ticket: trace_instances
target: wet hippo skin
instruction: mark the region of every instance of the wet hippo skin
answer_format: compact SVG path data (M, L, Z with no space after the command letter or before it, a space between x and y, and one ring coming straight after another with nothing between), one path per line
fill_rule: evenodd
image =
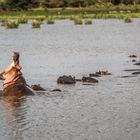
M34 91L29 87L25 84L21 83L20 84L16 84L9 87L5 89L4 88L3 95L6 96L21 96L24 95L22 96L27 95L34 95Z

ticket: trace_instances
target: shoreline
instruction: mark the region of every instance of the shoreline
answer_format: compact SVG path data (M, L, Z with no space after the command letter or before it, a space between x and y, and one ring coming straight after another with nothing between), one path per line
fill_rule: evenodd
M66 19L70 19L76 17L78 17L82 19L123 19L128 16L132 18L140 18L140 13L107 13L109 14L103 13L102 14L100 13L98 14L78 14L72 15L74 14L68 15L30 15L26 14L14 15L1 15L0 13L0 20L9 19L16 19L23 18L29 20L37 19L41 19L45 20L48 17L52 17L50 18L61 20Z
M28 19L43 18L52 17L55 19L69 19L69 18L77 16L81 18L104 19L119 19L129 16L132 18L140 18L140 5L135 6L133 5L120 5L116 6L112 5L113 6L95 6L83 7L75 8L69 7L65 8L34 8L26 10L16 11L1 11L0 14L0 19L15 19L25 17L23 18Z

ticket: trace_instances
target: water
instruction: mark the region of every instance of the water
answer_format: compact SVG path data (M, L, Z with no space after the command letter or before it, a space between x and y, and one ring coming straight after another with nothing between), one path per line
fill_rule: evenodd
M47 94L38 94L33 97L19 97L15 98L11 97L4 98L0 97L0 140L133 140L140 140L140 97L139 93L140 89L139 85L140 77L139 75L133 76L126 78L121 78L121 76L130 76L132 72L127 72L122 70L133 68L138 70L140 66L134 66L129 57L127 56L133 53L139 55L140 49L140 43L139 39L140 33L140 19L135 19L133 23L127 24L120 20L94 20L93 25L85 26L73 25L72 21L66 20L58 21L53 25L47 25L43 24L40 29L31 29L31 22L27 25L20 25L19 29L11 30L7 30L3 27L0 27L0 69L1 71L10 64L11 60L12 51L19 51L21 55L20 62L23 68L22 71L29 85L30 84L40 84L47 89ZM57 85L56 82L57 78L61 75L73 75L79 78L99 70L104 70L105 68L114 75L99 78L99 84L87 85L82 85L80 82L75 85ZM48 91L54 88L60 88L63 92L53 93ZM2 81L0 87L2 90ZM140 61L138 57L136 61Z

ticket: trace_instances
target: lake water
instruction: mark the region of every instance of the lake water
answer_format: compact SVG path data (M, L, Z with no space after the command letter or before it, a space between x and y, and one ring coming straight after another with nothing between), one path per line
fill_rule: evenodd
M72 21L66 20L55 21L57 22L53 25L42 24L40 29L31 29L31 21L26 25L20 25L18 29L13 30L0 27L0 69L1 71L7 67L11 62L11 56L13 51L20 51L20 62L22 66L22 71L29 85L34 84L40 84L47 89L47 93L43 94L38 94L32 97L23 97L19 99L10 97L4 98L0 96L0 140L133 140L140 140L140 75L132 76L130 72L123 71L126 69L139 69L140 66L134 66L131 59L127 56L131 54L140 54L140 19L135 19L134 22L127 24L120 20L94 20L92 25L74 25ZM74 85L57 85L56 81L59 76L64 75L72 75L80 78L83 76L88 76L89 73L93 73L99 70L107 70L113 74L111 75L98 78L99 82L98 84L88 85L83 85L81 82ZM55 88L59 88L63 91L60 93L52 93L48 91ZM2 89L2 80L0 83L0 89ZM131 76L123 79L122 76ZM136 59L139 61L140 57Z

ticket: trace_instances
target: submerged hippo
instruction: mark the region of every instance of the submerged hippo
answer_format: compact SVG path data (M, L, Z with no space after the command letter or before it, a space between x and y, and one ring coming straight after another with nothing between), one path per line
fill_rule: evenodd
M22 75L21 70L21 66L19 64L19 54L18 52L14 52L13 55L12 59L13 59L12 63L10 64L8 68L7 68L2 72L0 74L0 79L3 80L3 95L6 96L15 96L30 95L34 95L34 91L27 85L25 80L23 76Z

